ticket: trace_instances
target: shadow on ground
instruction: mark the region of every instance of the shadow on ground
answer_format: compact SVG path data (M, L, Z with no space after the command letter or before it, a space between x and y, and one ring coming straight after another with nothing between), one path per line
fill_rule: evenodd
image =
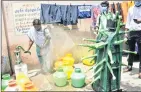
M141 85L135 86L135 84L131 83L133 84L121 82L122 89L126 91L141 91Z

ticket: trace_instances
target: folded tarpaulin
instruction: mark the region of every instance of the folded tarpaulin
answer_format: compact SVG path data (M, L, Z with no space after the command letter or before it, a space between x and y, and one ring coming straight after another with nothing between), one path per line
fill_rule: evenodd
M91 18L91 11L92 5L78 5L78 18L82 19L87 18Z

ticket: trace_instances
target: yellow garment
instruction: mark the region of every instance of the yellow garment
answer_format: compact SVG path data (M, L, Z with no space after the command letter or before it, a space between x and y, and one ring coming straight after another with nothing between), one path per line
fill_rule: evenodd
M122 12L123 16L122 14L123 18L123 23L125 24L127 20L128 7L128 3L129 2L125 1L121 3Z
M134 1L128 1L128 9L133 6L134 6Z

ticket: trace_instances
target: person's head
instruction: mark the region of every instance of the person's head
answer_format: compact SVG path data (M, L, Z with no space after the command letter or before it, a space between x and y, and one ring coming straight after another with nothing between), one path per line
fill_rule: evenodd
M135 0L134 2L136 7L141 7L141 0Z
M41 21L38 19L34 19L33 21L33 25L36 30L39 31L40 31L41 27Z
M100 6L101 4L101 12L108 12L109 4L110 3L106 0L102 2L101 2Z

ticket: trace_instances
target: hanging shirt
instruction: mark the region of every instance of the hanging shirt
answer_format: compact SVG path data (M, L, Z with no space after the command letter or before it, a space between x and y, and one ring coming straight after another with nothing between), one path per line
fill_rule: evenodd
M134 1L128 1L128 9L133 6L134 6Z
M117 2L119 3L116 4L117 10L118 11L120 15L124 15L122 14L121 3Z
M96 26L96 22L99 14L100 14L100 5L94 5L96 6L92 6L91 12L92 12L91 14L92 22L93 20L92 25L94 28Z
M112 10L115 15L116 12L116 8L114 2L112 5Z
M91 7L93 6L89 5L78 5L78 18L82 18L80 19L85 18L90 18L91 16Z
M128 7L128 3L129 2L125 1L121 3L122 12L123 16L122 14L123 19L123 23L126 23L127 19Z
M141 19L141 7L138 7L132 6L129 10L128 12L126 26L124 26L130 30L141 30L141 23L139 24L135 23L133 19Z
M54 23L60 23L61 21L61 16L62 18L60 7L59 5L55 5L45 4L41 4L41 10L40 17L41 23L47 24Z

